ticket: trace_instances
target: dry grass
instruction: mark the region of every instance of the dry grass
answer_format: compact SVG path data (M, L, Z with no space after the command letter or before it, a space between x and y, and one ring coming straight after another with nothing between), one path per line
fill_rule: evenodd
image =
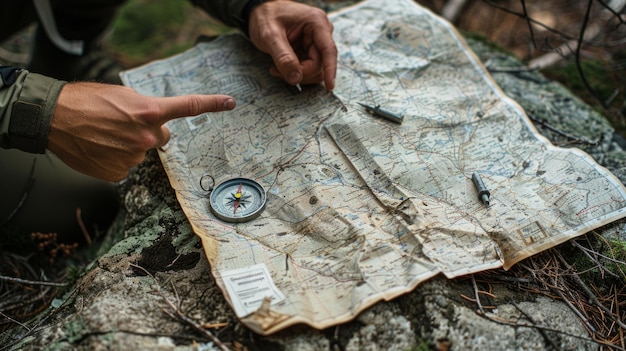
M506 284L509 289L526 292L532 295L543 295L550 298L563 301L578 317L585 326L591 337L598 345L600 350L626 350L626 323L626 253L624 245L617 242L610 242L597 232L593 232L531 257L517 264L510 271L495 270L478 273L471 278L481 282L480 286L490 286L494 284ZM536 327L551 345L557 344L546 331L560 333L559 331L549 330L533 324L532 316L528 316L522 324L496 320L501 323ZM474 284L475 296L471 301L476 302L479 310L487 318L492 318L484 311L489 308L480 304L480 296L490 293L491 289L482 290L478 288L478 284ZM498 296L492 295L494 299L498 302ZM510 300L505 303L515 303Z

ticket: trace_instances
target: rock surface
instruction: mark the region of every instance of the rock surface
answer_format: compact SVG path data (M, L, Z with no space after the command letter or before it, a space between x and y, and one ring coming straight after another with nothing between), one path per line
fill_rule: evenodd
M544 350L548 349L583 350L597 348L580 319L564 302L514 288L514 284L495 284L479 282L472 276L449 280L439 276L419 286L412 292L391 301L379 303L359 315L351 322L323 330L315 330L306 326L297 326L267 337L258 336L239 323L214 282L199 240L194 234L177 202L156 154L152 152L121 186L126 212L103 243L100 255L66 293L53 301L50 308L27 324L37 326L29 330L18 327L0 336L3 347L12 350L46 349L97 350L208 350L219 349L207 334L197 330L205 326L222 343L232 350L428 350ZM538 122L538 129L556 144L571 142L570 135L593 143L576 144L626 182L626 156L607 121L559 85L546 80L536 72L507 72L501 68L522 66L514 58L472 40L471 45L487 66L495 70L493 76L505 92L520 103ZM481 306L474 301L475 284L491 289L488 296L481 296ZM546 129L546 125L551 125L556 132ZM623 236L623 229L615 232Z

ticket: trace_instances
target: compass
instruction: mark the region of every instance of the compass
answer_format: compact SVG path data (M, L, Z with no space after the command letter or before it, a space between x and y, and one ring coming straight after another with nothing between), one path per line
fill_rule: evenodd
M254 180L247 178L233 178L224 181L214 187L210 194L209 201L210 208L213 214L218 218L224 221L237 223L246 222L258 217L265 207L266 203L266 191L259 183Z

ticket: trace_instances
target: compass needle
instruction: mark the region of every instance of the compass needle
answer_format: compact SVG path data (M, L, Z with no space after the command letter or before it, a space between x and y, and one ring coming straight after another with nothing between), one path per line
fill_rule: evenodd
M237 191L234 195L235 199L236 199L234 205L234 211L233 213L235 216L240 203L242 194L242 189L243 183L240 183Z

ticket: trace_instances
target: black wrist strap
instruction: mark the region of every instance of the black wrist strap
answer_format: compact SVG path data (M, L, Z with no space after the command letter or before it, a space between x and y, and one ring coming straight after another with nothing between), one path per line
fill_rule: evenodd
M48 141L48 135L58 96L65 82L33 73L29 73L24 80L23 86L18 99L12 103L10 119L8 125L9 147L19 149L31 153L45 153Z

